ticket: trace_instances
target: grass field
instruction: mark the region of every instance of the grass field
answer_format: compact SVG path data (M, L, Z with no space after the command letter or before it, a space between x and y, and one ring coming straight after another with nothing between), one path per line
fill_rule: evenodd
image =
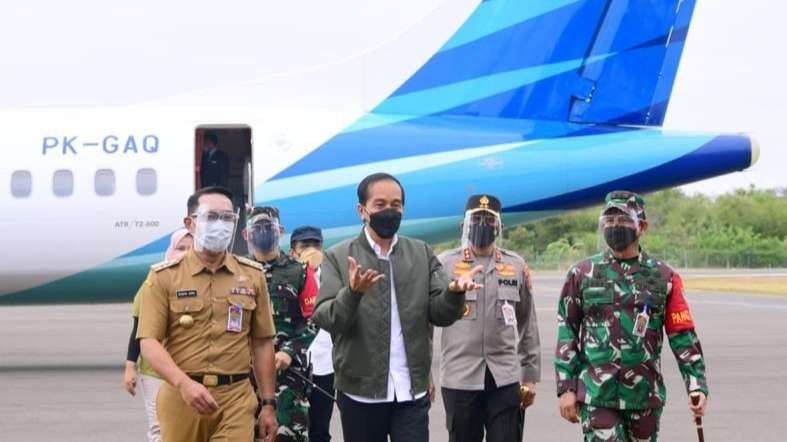
M755 293L774 294L787 296L787 277L783 276L736 276L698 277L692 277L688 276L684 278L684 284L687 289L705 290L712 291L726 291L744 293Z

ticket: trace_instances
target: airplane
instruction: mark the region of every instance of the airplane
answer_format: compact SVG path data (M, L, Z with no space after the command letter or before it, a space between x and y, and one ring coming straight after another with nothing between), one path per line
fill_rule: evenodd
M759 157L758 143L746 134L671 132L662 127L695 4L694 0L671 0L634 2L581 0L415 0L370 3L359 0L327 4L292 5L299 2L262 2L246 11L194 5L192 10L146 1L119 12L112 5L96 4L90 16L58 4L45 16L26 10L8 19L20 45L7 59L9 77L18 79L5 97L15 106L0 109L0 127L7 153L0 167L0 198L5 255L0 266L0 305L129 301L152 264L161 260L170 234L182 225L187 197L199 186L205 132L213 132L232 163L227 185L236 193L236 204L276 205L287 228L308 224L323 227L327 246L358 233L361 224L354 210L357 184L367 174L382 171L399 177L407 193L402 233L434 242L455 236L467 195L482 192L498 195L504 204L504 223L512 225L599 203L609 190L654 191L749 168ZM46 54L63 68L45 75L28 53ZM46 31L56 19L69 24L69 32ZM35 91L55 102L24 102ZM88 85L71 90L78 78Z

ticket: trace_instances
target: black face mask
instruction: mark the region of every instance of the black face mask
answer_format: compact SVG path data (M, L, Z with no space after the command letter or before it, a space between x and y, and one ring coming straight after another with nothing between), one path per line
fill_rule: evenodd
M475 246L479 248L486 248L495 241L496 235L496 227L484 224L471 224L469 230L469 241Z
M629 246L637 239L636 230L632 228L621 226L615 226L604 229L604 234L605 240L611 249L617 252L620 252L624 250Z
M277 245L278 236L277 232L269 228L261 231L254 231L251 236L251 241L254 248L261 252L266 253L273 251L275 246Z
M402 217L402 213L397 210L392 208L388 208L374 213L369 213L369 225L372 229L380 238L387 239L393 238L393 236L398 232Z

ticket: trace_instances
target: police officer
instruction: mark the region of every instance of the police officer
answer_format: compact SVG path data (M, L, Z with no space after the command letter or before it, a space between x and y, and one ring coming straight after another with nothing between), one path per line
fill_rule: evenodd
M138 333L144 358L166 382L159 391L156 403L163 441L251 440L254 432L254 412L257 400L248 380L249 361L253 359L254 372L260 380L264 406L259 418L260 432L264 439L275 436L277 428L274 412L275 375L273 345L274 328L267 288L260 263L225 252L232 238L237 218L232 205L232 194L224 188L211 187L201 189L189 198L189 216L185 218L185 226L194 239L194 249L178 258L152 266L142 290L142 304Z
M262 264L272 300L274 320L277 332L274 339L276 368L278 372L276 398L279 427L277 441L308 441L309 419L309 368L307 351L317 332L309 320L316 300L318 289L313 269L306 263L302 263L279 250L279 238L285 232L280 223L280 216L277 207L255 207L248 216L247 228L244 234L254 255L254 259Z
M705 363L690 311L685 299L680 275L664 262L647 254L640 246L640 238L648 229L643 198L626 190L608 193L598 226L609 249L577 263L569 272L558 303L558 335L555 362L561 416L573 423L580 422L585 441L657 441L660 417L667 396L661 372L660 355L665 331L688 392L700 398L698 405L688 404L695 416L703 415L708 391L705 374Z
M513 442L522 440L525 408L534 403L535 383L540 380L540 343L530 275L527 264L520 256L497 245L501 236L502 228L499 199L491 195L474 195L469 197L466 204L461 247L442 253L439 257L445 269L454 278L464 275L472 268L479 265L483 267L481 288L466 293L466 302L461 320L442 330L442 361L441 366L442 390L450 442L483 441L485 429L487 441Z

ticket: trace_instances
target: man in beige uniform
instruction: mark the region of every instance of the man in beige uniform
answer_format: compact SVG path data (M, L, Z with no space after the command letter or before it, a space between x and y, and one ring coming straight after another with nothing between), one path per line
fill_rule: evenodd
M226 189L213 187L200 190L189 199L189 216L185 220L186 227L194 238L194 249L180 258L152 266L142 292L142 304L138 333L143 355L166 382L159 391L157 405L163 441L251 441L253 437L254 419L257 400L248 379L249 362L252 358L256 376L260 380L264 406L259 421L261 437L268 440L275 436L277 428L274 410L275 371L272 338L275 333L265 279L260 264L225 252L233 235L236 217L232 204L232 194Z
M462 225L462 247L445 252L438 257L451 278L459 278L478 265L484 268L482 280L475 280L483 287L466 293L466 301L462 319L443 329L441 342L442 352L441 375L443 401L446 409L447 426L451 442L481 442L486 429L486 440L492 442L513 442L522 440L525 408L533 403L536 383L540 380L540 345L529 271L523 259L514 253L501 248L496 244L502 233L502 225L500 217L501 203L496 197L489 195L473 195L467 201L464 221Z

